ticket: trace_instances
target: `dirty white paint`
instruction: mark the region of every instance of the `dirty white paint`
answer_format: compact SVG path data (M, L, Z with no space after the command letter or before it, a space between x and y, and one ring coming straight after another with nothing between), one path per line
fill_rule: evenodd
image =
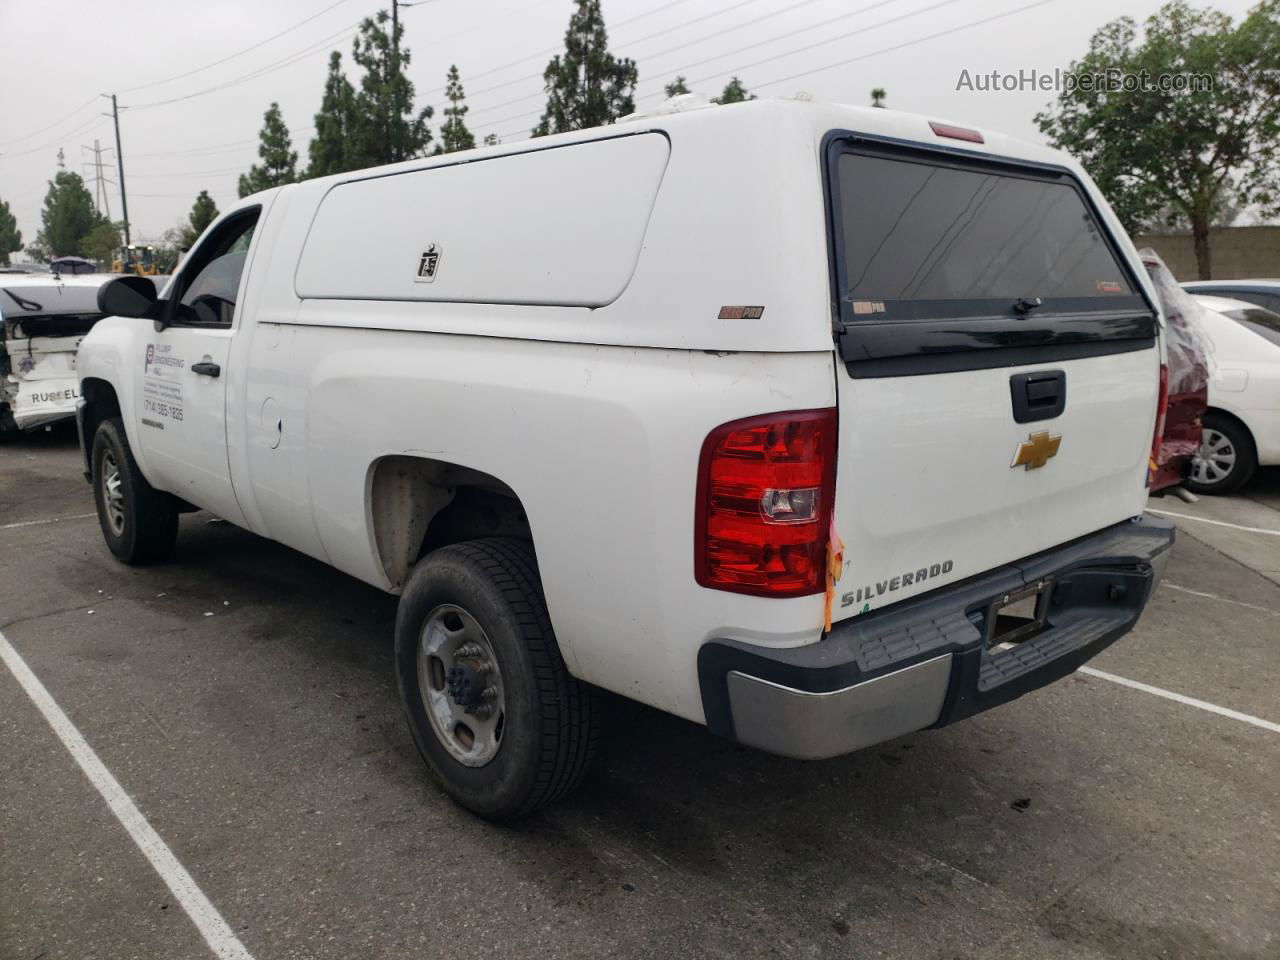
M0 657L62 742L195 925L218 960L254 960L251 955L194 880L142 814L125 791L4 635L0 632Z

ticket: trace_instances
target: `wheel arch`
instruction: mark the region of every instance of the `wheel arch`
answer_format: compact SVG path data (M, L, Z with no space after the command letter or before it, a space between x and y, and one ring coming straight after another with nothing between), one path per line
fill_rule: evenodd
M115 387L107 380L96 377L86 377L81 381L80 390L84 405L80 418L80 428L82 436L82 453L84 458L86 479L92 481L92 455L93 439L100 424L111 417L122 417L122 410Z
M529 541L533 540L523 502L513 488L493 474L445 460L409 455L386 455L370 465L366 511L377 559L391 587L399 591L416 562L429 552L448 545L482 537L504 536Z

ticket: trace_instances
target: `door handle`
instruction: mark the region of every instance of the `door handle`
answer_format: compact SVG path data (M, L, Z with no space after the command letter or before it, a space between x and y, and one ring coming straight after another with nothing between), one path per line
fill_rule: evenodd
M1065 371L1052 370L1013 375L1010 379L1010 386L1014 421L1018 423L1024 423L1056 418L1064 412L1066 399L1066 382Z
M207 376L213 378L219 378L221 369L219 364L209 361L202 361L192 365L191 370L198 375Z

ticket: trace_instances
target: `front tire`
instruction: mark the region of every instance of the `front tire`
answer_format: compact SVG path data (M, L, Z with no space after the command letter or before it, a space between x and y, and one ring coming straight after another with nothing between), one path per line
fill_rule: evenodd
M581 782L594 753L600 727L596 690L569 675L557 645L544 600L533 551L526 542L494 537L437 549L417 564L405 586L397 614L395 643L397 678L411 733L420 752L454 801L481 816L496 821L514 821L569 793Z
M101 422L94 436L91 457L93 485L98 518L107 546L118 559L129 564L143 564L167 559L173 554L178 528L178 504L173 497L152 487L140 472L129 446L121 418L111 418Z
M1256 450L1252 436L1238 421L1214 412L1204 414L1202 444L1193 462L1191 475L1186 485L1197 494L1213 495L1230 493L1240 488L1251 479L1258 466Z

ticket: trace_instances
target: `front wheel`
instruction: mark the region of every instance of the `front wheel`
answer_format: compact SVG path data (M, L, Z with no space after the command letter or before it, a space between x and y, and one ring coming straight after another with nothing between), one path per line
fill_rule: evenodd
M1257 458L1252 437L1244 427L1233 419L1214 413L1207 413L1203 419L1202 445L1193 462L1191 476L1186 485L1195 493L1212 495L1229 493L1238 489L1250 480L1257 468Z
M178 503L172 496L152 487L141 473L129 447L123 423L119 418L109 418L100 424L94 436L91 457L93 485L98 518L107 546L118 559L130 564L142 564L166 559L172 555L178 531Z
M519 819L576 788L588 768L598 739L599 709L595 690L570 676L559 651L545 605L532 548L522 541L497 537L452 545L434 551L416 566L403 591L396 622L397 678L411 732L420 752L454 800L479 815L499 822Z

